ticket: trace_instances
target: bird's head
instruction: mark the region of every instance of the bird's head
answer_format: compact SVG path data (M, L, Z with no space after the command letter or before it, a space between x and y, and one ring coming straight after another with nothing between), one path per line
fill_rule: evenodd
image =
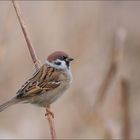
M55 69L59 69L64 70L69 69L70 65L70 63L73 59L74 61L74 59L68 56L69 55L64 52L60 51L57 51L53 53L48 56L47 60L47 64L49 64L51 66L57 68Z

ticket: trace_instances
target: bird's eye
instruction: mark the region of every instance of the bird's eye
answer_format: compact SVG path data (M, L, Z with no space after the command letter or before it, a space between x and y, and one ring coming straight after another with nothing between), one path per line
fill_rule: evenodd
M62 60L66 60L67 57L66 56L62 56L58 59Z
M64 60L68 57L65 56L63 56L63 60Z
M61 65L61 62L55 62L56 65Z

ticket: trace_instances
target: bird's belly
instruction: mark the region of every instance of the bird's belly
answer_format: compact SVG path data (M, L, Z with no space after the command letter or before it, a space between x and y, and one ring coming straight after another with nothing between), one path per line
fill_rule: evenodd
M47 107L45 106L49 105L59 98L69 86L69 84L62 84L62 85L51 91L49 91L45 92L45 91L39 95L31 99L33 100L28 102L31 102L29 103L35 104L42 107Z

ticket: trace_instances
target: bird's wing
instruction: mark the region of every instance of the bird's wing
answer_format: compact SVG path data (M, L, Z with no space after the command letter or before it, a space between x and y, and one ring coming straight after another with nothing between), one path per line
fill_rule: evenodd
M60 81L59 75L57 70L44 64L37 72L35 72L33 76L19 89L17 93L17 97L21 98L24 97L31 97L42 93L42 91L48 91L52 90L56 88L61 84L61 79Z

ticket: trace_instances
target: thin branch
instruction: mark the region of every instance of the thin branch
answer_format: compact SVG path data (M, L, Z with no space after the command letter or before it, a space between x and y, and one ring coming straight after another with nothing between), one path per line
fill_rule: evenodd
M94 103L94 108L95 108L100 105L104 103L103 102L105 99L107 92L107 91L110 86L110 85L115 77L116 74L119 73L120 73L120 65L122 61L123 51L125 38L126 36L125 29L120 27L117 31L115 35L115 43L113 47L112 46L111 62L108 72L106 74L104 79L103 80L99 89L99 91L97 95L96 99Z
M120 75L119 79L120 85L121 98L122 106L122 115L123 119L122 124L122 138L126 140L130 139L130 115L129 100L129 84L127 79L126 81L126 79L122 73L120 71L119 77ZM116 43L118 47L118 54L120 59L119 62L121 66L121 62L123 59L124 53L124 49L125 45L124 44L126 40L127 34L126 30L124 29L126 28L120 28L117 33L118 37L116 41Z
M23 18L22 18L20 9L18 3L14 0L12 0L13 6L15 10L17 16L21 27L26 41L30 54L36 69L37 71L40 67L40 63L37 56L34 48L31 41L28 32L27 34L27 29L24 22ZM50 131L52 140L56 139L56 135L55 131L54 122L52 116L49 112L47 112L47 116L50 128ZM46 111L48 110L46 107Z
M103 104L103 101L105 101L106 96L108 88L110 87L110 83L111 84L118 69L117 69L118 67L116 62L117 60L116 61L117 52L116 48L112 48L112 55L111 62L108 72L106 74L104 80L103 78L103 82L102 82L98 92L97 95L96 99L95 99L93 108L96 110L96 108L97 108Z
M102 112L101 108L102 109L104 102L105 101L108 94L107 93L109 92L107 92L111 85L115 79L117 74L119 71L119 65L121 65L117 62L119 62L119 52L118 48L113 46L111 52L111 58L110 58L111 60L109 68L102 82L96 97L93 105L93 109L94 115L96 114L101 121L102 119L102 127L104 128L105 134L109 137L107 138L111 139L113 138L112 129L108 124L108 121L106 117Z
M55 140L56 138L56 133L54 129L54 121L52 119L51 115L47 115L49 124L50 124L49 127L50 127L50 131L52 138L52 140Z
M130 138L130 115L129 100L129 86L128 81L124 78L123 77L120 81L120 85L122 97L122 109L123 113L122 111L123 119L122 134L123 139L125 140L129 140Z
M45 117L47 115L48 116L48 120L50 125L49 125L52 138L52 140L55 140L56 138L56 134L54 130L54 123L51 118L54 118L54 116L53 112L51 112L50 106L47 106L46 108L46 112Z
M122 107L123 122L122 127L122 137L127 140L128 139L130 138L130 114L129 101L128 86L128 82L125 80L121 70L121 66L123 59L124 48L124 44L126 39L126 32L125 28L120 27L119 29L118 27L115 37L115 46L113 46L112 51L112 59L110 67L108 72L105 77L97 95L97 97L94 103L93 109L95 110L93 111L98 111L100 106L101 108L103 104L103 100L104 102L107 95L107 91L110 86L110 85L115 77L115 75L119 76L120 86L121 91ZM106 123L106 120L103 122ZM101 116L99 117L102 117L102 115L100 114Z
M36 54L35 51L35 50L32 44L31 40L27 31L27 29L23 19L21 15L21 13L18 3L14 0L12 0L13 6L14 8L19 22L25 38L29 51L32 59L34 63L36 69L39 69L40 68L40 64Z

